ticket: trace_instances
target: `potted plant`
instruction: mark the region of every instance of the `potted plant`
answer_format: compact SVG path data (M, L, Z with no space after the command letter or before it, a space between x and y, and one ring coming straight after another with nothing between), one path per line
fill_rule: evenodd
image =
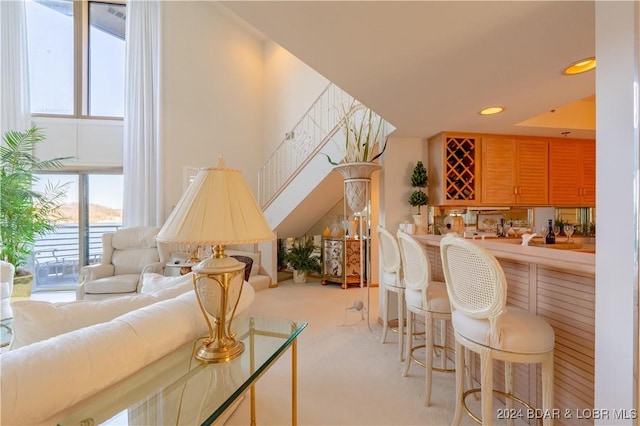
M332 160L330 156L323 153L327 158L330 164L337 166L333 169L341 174L345 182L345 197L348 205L354 213L360 213L365 209L367 201L365 196L367 183L363 179L369 180L372 173L381 168L379 164L373 162L385 152L387 142L386 138L380 150L381 141L384 125L384 120L369 108L354 101L348 107L343 109L344 124L343 128L345 137L344 144L339 144L343 157L337 162Z
M332 165L336 166L342 163L369 163L373 162L381 156L385 151L387 142L386 140L381 150L377 152L381 142L380 138L382 133L384 120L369 108L355 102L354 100L349 107L343 108L345 142L340 146L343 156L341 160L337 162L332 160L327 154L324 154Z
M320 256L314 254L317 247L312 238L305 238L304 242L294 242L291 248L289 248L285 256L286 261L293 270L293 279L295 283L305 283L308 272L315 272L319 274L321 270Z
M62 167L62 161L66 159L61 157L48 160L40 160L34 154L35 146L44 140L44 135L40 129L34 126L25 131L7 131L2 135L3 143L0 149L1 168L0 173L0 185L2 192L0 207L0 258L15 265L14 296L29 297L33 276L26 268L30 256L36 239L55 229L57 220L62 219L60 208L66 196L67 184L47 184L42 191L34 190L34 185L38 180L36 171L56 169Z
M427 172L422 162L423 161L418 161L413 171L411 178L411 184L412 188L417 188L411 194L408 201L411 206L418 208L417 214L413 215L414 222L418 228L422 228L423 224L422 216L420 212L420 207L428 204L429 199L427 194L422 190L428 186L428 179Z

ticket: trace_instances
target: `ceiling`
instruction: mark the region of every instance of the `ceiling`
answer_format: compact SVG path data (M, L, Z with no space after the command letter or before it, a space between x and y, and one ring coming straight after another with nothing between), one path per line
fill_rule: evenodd
M221 3L257 31L280 45L328 79L377 112L397 128L393 136L425 138L444 130L562 137L595 138L595 70L576 76L564 76L561 71L571 63L595 55L595 3L578 1L374 1L226 1ZM493 104L505 107L505 112L492 116L479 116L478 111Z

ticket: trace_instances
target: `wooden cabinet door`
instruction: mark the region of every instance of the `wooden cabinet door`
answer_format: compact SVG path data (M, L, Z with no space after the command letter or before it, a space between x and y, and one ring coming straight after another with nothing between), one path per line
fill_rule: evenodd
M549 154L549 201L551 205L566 206L583 206L595 205L595 141L581 140L551 140Z
M585 141L581 143L581 163L582 167L581 184L582 191L581 192L581 201L583 205L595 206L596 200L596 148L595 141Z
M550 177L549 186L549 202L553 205L578 205L580 201L580 196L579 192L580 184L580 172L577 167L578 146L575 140L554 140L550 142L549 153L549 173Z
M517 182L516 175L517 171L516 166L516 141L512 139L490 138L485 138L482 142L482 192L481 200L483 204L492 204L496 205L516 203L516 192Z
M489 205L524 205L529 206L546 205L548 201L548 142L544 140L519 140L503 138L484 138L482 147L482 204Z
M548 140L519 140L517 143L517 152L513 163L517 164L517 182L516 191L518 204L533 206L546 205L548 201Z

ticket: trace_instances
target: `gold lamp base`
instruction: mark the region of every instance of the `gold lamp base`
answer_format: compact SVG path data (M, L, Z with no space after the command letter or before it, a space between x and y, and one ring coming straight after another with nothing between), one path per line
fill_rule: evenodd
M195 292L197 300L209 329L209 336L195 354L195 358L206 363L218 363L230 361L240 355L244 349L244 344L235 338L236 334L231 331L231 324L242 292L244 264L224 255L224 247L219 245L214 247L214 253L212 257L200 263L192 269L195 273L193 279Z
M222 344L216 344L219 342L214 342L208 346L206 342L200 347L195 356L200 361L208 363L217 363L230 361L240 355L244 350L244 343L234 339L230 339Z

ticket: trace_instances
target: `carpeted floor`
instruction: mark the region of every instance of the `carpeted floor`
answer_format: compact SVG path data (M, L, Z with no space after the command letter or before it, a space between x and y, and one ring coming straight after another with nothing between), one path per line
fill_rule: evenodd
M298 341L298 424L303 425L448 425L452 421L454 402L454 374L433 372L432 405L424 407L424 369L416 364L411 365L408 377L402 377L402 366L397 357L397 333L389 333L386 344L379 343L382 327L377 323L378 311L378 288L370 288L370 322L362 318L362 312L349 311L355 300L361 299L367 306L367 291L356 288L343 289L339 286L322 286L317 279L303 284L295 284L291 281L282 281L277 288L258 292L250 310L257 315L283 316L309 322ZM257 383L257 425L291 425L291 358L289 350ZM228 425L250 425L249 397L245 399L229 420ZM463 415L462 424L476 425L468 416ZM495 402L494 411L500 406Z

